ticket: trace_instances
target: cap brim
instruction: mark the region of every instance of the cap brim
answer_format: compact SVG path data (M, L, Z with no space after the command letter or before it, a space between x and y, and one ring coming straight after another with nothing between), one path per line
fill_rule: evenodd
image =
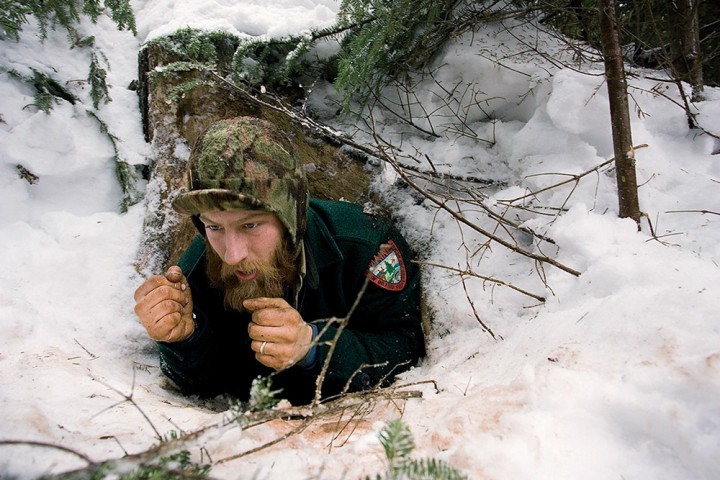
M251 196L224 189L205 189L179 193L172 201L172 208L179 213L189 215L197 215L204 212L215 211L254 210L269 210L266 205Z

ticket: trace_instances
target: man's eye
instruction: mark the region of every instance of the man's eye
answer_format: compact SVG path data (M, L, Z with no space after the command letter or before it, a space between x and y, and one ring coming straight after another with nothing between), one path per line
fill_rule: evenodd
M256 223L246 223L245 225L244 223L244 228L247 229L253 229L255 228L260 224Z
M216 225L207 225L205 226L206 230L209 230L215 232L215 231L219 231L221 227L220 227Z

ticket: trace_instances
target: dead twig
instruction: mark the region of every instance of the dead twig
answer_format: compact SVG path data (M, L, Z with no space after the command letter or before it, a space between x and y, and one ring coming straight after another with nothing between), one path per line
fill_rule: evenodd
M96 416L102 413L126 402L128 402L137 409L137 410L147 422L154 432L157 439L162 442L163 438L153 423L144 411L134 400L133 398L136 376L135 370L133 368L133 377L131 389L131 393L128 395L123 393L114 387L96 378L92 377L91 378L102 385L111 390L123 398L124 399L104 409L96 414Z
M498 340L498 339L490 327L485 324L479 315L476 309L473 301L467 289L467 286L465 281L465 277L461 274L461 280L466 297L476 319L481 326L494 340ZM499 338L502 340L502 337Z
M73 339L77 345L89 355L92 360L94 360L98 358L98 356L91 352L86 348L75 338L73 338Z
M720 212L716 212L704 209L699 209L695 210L679 210L667 211L664 213L698 213L703 214L720 215Z
M543 262L551 265L575 276L580 276L580 272L569 267L549 257L530 252L508 242L500 237L489 232L478 225L470 221L461 213L457 212L450 208L442 201L421 187L411 179L402 168L394 157L392 153L387 153L387 149L391 152L393 147L376 136L377 145L380 150L379 156L394 169L403 180L407 184L441 209L448 213L459 222L467 226L486 237L515 252L540 262ZM386 147L381 146L385 143Z
M25 167L17 163L16 168L20 177L21 178L26 181L31 185L35 184L39 181L39 177L31 172Z
M427 155L425 155L426 160L429 162L433 170L431 171L423 170L418 167L407 165L402 165L403 170L412 171L425 176L446 180L455 180L461 182L473 183L488 186L503 188L507 186L506 182L490 179L482 178L471 176L464 176L447 173L441 173L437 171Z
M316 380L316 387L315 396L312 403L313 406L317 406L320 402L321 396L322 386L329 367L329 365L340 336L342 332L347 325L351 316L355 310L365 292L369 282L369 278L366 278L361 289L349 311L344 318L339 320L339 324L334 338L330 345L330 348L320 373ZM329 321L324 330L328 328L331 323ZM322 337L322 331L318 336L318 338Z
M420 261L413 261L417 264L439 268L441 268L455 272L462 276L469 276L477 278L503 286L507 287L522 294L526 295L539 301L544 303L547 299L542 296L534 294L523 289L501 280L481 275L471 271L472 270L465 270L444 265Z
M557 174L560 175L565 175L571 178L560 182L512 199L497 200L500 202L510 204L535 196L539 194L573 182L576 184L584 177L592 173L598 172L602 168L615 162L615 158L614 157L580 174ZM637 150L649 146L646 144L641 144L633 147L633 150Z
M86 455L71 448L57 444L47 442L31 440L20 440L6 439L4 440L0 440L0 446L8 445L13 445L36 446L54 449L69 453L83 460L89 464L87 465L94 465L94 462Z
M276 410L258 413L266 414L263 422L255 423L253 427L272 420L292 418L299 419L300 423L284 434L269 441L245 451L225 457L215 462L215 464L221 464L253 454L276 445L301 432L308 428L312 422L337 415L341 415L349 409L362 410L366 413L362 415L355 413L346 423L339 432L335 432L334 441L347 426L347 423L358 417L364 418L373 410L372 406L383 400L392 400L418 398L422 396L421 392L400 390L403 386L388 388L380 388L362 392L356 392L344 394L326 403L304 407L293 408L285 410ZM338 425L343 423L339 418Z
M277 444L304 430L309 426L313 419L313 417L307 417L300 424L285 434L277 438L246 451L223 458L215 462L217 464L221 464L247 456L265 449Z

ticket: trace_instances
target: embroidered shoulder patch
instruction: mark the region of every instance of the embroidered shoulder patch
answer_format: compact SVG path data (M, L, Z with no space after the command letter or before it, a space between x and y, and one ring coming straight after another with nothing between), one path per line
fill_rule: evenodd
M407 279L405 265L399 250L394 242L391 240L386 244L381 245L378 254L374 257L369 266L367 273L368 278L374 283L382 288L392 291L398 291L404 289Z

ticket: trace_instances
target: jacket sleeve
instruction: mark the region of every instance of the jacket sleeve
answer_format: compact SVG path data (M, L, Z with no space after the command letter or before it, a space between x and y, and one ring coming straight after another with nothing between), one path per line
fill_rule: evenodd
M167 376L185 393L206 396L216 395L221 392L217 381L214 377L212 366L216 361L213 357L213 353L219 351L214 344L214 336L208 321L204 314L196 308L194 313L195 317L195 329L189 338L181 342L174 343L158 342L160 357L160 366L163 372Z

